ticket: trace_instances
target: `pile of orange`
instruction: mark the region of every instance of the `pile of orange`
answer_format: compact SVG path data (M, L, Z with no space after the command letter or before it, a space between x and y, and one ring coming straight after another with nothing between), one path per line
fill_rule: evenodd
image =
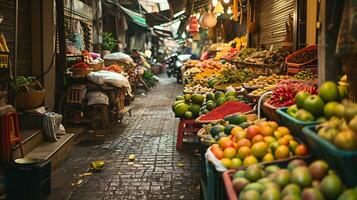
M277 160L286 159L293 156L305 156L308 154L308 150L304 144L300 144L291 134L290 130L286 127L280 126L274 121L264 121L254 125L252 125L245 129L238 126L232 128L229 136L220 138L217 144L212 145L210 150L221 162L226 168L238 168L242 166L247 166L261 162L269 162Z

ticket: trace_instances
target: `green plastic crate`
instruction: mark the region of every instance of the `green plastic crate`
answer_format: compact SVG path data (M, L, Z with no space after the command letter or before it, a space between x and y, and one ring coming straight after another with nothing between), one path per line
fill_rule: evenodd
M294 136L304 143L306 143L306 140L304 135L302 131L302 129L306 126L312 125L316 125L320 123L320 122L313 121L315 122L305 122L298 120L287 114L287 107L283 107L285 108L280 108L276 111L281 117L282 124L288 127Z
M226 200L228 199L227 196L223 180L223 173L216 170L213 164L206 159L205 160L206 164L207 182L206 195L205 195L207 199L205 200Z
M344 181L344 184L351 187L357 185L357 151L350 151L342 150L336 147L336 146L321 138L316 134L315 129L316 126L308 126L303 129L303 131L306 136L307 141L310 147L310 151L312 151L316 158L325 160L339 175Z

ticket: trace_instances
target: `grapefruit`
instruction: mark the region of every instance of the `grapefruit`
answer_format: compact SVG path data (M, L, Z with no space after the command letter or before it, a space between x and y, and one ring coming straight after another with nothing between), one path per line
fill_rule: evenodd
M232 168L236 168L237 169L242 166L242 161L238 158L232 158Z

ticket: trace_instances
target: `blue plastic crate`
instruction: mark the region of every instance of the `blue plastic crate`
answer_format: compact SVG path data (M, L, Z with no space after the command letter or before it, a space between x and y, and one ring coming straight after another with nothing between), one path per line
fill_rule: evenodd
M206 159L205 160L206 166L207 180L206 193L205 197L208 198L205 200L226 200L228 199L227 196L223 180L223 173L216 170L213 164Z
M312 151L316 158L321 159L327 161L331 168L335 170L344 181L344 184L351 187L357 185L357 151L350 151L342 150L338 148L334 145L323 139L318 136L315 131L316 126L308 126L303 129L303 131L306 136L307 141L310 147L310 151Z
M314 122L305 122L298 120L287 114L287 107L283 107L285 108L280 108L276 111L281 117L282 124L288 127L294 136L304 143L306 143L306 139L303 133L302 129L306 126L312 125L316 125L320 123L321 122L312 121Z

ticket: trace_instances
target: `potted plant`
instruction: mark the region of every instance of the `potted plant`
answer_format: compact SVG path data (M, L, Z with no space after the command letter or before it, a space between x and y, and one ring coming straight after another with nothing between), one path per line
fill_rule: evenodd
M103 56L111 53L111 51L113 51L117 44L117 42L110 32L103 32L103 36L102 51Z
M45 91L43 87L35 78L29 77L18 76L11 84L15 91L16 95L15 100L15 104L17 109L25 110L34 109L40 107L44 105L45 95Z

